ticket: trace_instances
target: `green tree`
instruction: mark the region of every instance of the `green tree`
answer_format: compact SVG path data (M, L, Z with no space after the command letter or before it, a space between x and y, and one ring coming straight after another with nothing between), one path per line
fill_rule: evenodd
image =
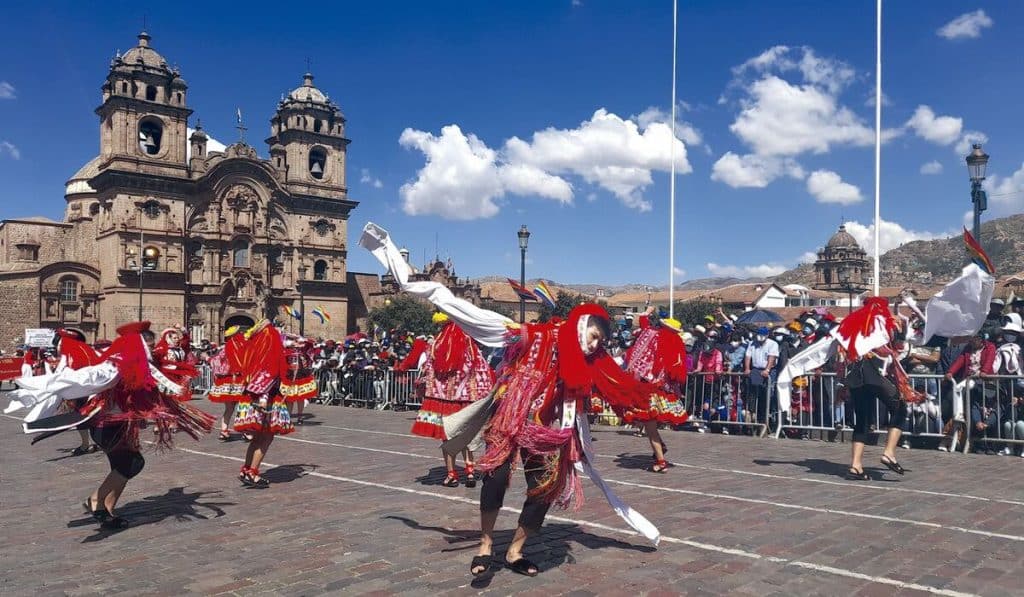
M369 314L370 321L383 330L390 330L394 329L408 331L414 334L431 334L435 332L437 326L432 322L433 308L409 296L399 295L391 300L389 304L371 310Z

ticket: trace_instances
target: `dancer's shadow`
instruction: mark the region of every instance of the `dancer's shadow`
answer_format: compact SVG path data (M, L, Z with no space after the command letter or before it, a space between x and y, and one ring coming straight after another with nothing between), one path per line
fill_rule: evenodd
M312 413L308 413L304 412L301 416L296 416L295 420L296 425L300 419L301 421L301 425L297 425L302 427L309 426L319 426L323 424L323 422L316 420L316 415Z
M653 553L655 548L644 545L637 545L588 533L582 530L580 526L572 523L546 524L539 533L528 539L523 549L524 555L537 564L540 573L555 568L567 562L571 564L575 563L570 541L588 549L614 548L644 553ZM436 526L424 525L415 520L403 516L389 515L381 518L385 520L396 520L415 530L432 532L444 535L445 541L454 547L441 550L441 553L475 551L480 539L479 529L465 530L454 530ZM477 589L486 588L503 562L504 553L514 534L512 530L494 531L493 540L493 551L497 565L493 565L488 572L473 579L471 586ZM466 561L467 575L469 560L467 556Z
M791 465L805 468L808 473L820 475L844 478L849 469L850 465L821 459L785 460L755 459L751 461L759 466L786 465ZM883 475L888 469L864 466L864 470L869 476L871 481L898 482L894 479L887 478Z
M180 522L198 519L204 520L220 517L226 514L222 507L235 505L235 502L206 501L200 502L201 497L220 495L220 491L186 493L183 487L171 488L163 495L146 497L141 500L130 502L118 508L116 514L128 520L130 524L129 528L158 523L171 518ZM84 514L82 517L68 522L68 528L97 525L95 533L83 539L82 543L96 542L127 529L111 530L101 528L90 515Z
M55 462L65 460L71 458L80 458L88 456L103 456L103 452L97 449L96 451L85 454L76 455L72 454L75 448L61 448L56 451L65 455L55 457L47 460L47 462Z
M422 485L433 486L437 486L441 485L447 473L447 470L445 466L432 467L425 475L420 476L415 479L416 482ZM465 480L460 478L460 481Z
M653 464L653 460L651 456L644 456L626 453L620 453L615 458L614 463L619 468L630 470L646 470Z
M274 484L288 483L302 477L306 476L307 472L316 470L319 465L311 464L288 464L284 465L280 465L262 472L261 476L265 478L270 482Z

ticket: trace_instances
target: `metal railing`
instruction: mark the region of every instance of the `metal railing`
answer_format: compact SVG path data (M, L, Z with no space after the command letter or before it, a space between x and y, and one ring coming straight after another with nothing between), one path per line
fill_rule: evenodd
M340 368L324 368L317 371L318 401L324 404L395 410L419 409L421 403L414 384L419 374L417 370L398 372L391 370L371 370L347 371Z
M963 450L967 452L973 442L987 446L993 443L1007 447L1024 444L1024 376L990 375L970 378L962 382L962 395L964 407L966 432Z
M711 429L726 430L731 427L749 429L761 436L767 433L774 393L771 391L774 384L774 378L767 378L761 386L751 384L749 377L739 372L717 373L696 372L688 375L683 398L685 407L690 416L691 425L702 425Z
M213 386L213 378L212 369L208 363L200 363L195 366L198 373L191 381L191 390L193 395L204 394L208 393Z

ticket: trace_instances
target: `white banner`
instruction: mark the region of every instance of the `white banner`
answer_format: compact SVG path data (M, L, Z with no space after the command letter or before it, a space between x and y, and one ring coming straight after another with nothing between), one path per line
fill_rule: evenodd
M41 328L37 329L25 329L25 345L32 347L52 347L55 334L55 330L47 328Z

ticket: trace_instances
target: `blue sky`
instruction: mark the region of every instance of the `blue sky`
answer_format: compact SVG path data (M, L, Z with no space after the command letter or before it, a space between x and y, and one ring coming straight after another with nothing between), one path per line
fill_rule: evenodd
M532 232L527 275L567 282L667 284L671 1L522 0L515 2L354 2L288 5L253 2L241 9L218 2L187 10L168 3L37 3L5 8L0 31L0 154L0 218L39 215L61 218L64 181L97 153L99 90L114 52L132 47L145 15L154 48L179 68L190 87L189 103L209 133L222 142L235 141L235 108L242 108L252 142L265 139L278 98L299 84L309 57L317 83L348 117L350 197L360 202L350 221L350 270L378 271L374 260L354 244L365 221L376 221L411 249L416 263L436 252L453 259L459 276L518 275L517 229L525 222ZM794 265L823 244L844 217L855 235L867 239L873 211L874 1L681 1L679 23L676 264L688 279L720 275L772 274ZM958 231L971 204L963 148L980 136L989 155L990 217L1024 211L1024 125L1020 110L1024 2L904 0L885 3L883 44L884 76L882 183L883 247Z

